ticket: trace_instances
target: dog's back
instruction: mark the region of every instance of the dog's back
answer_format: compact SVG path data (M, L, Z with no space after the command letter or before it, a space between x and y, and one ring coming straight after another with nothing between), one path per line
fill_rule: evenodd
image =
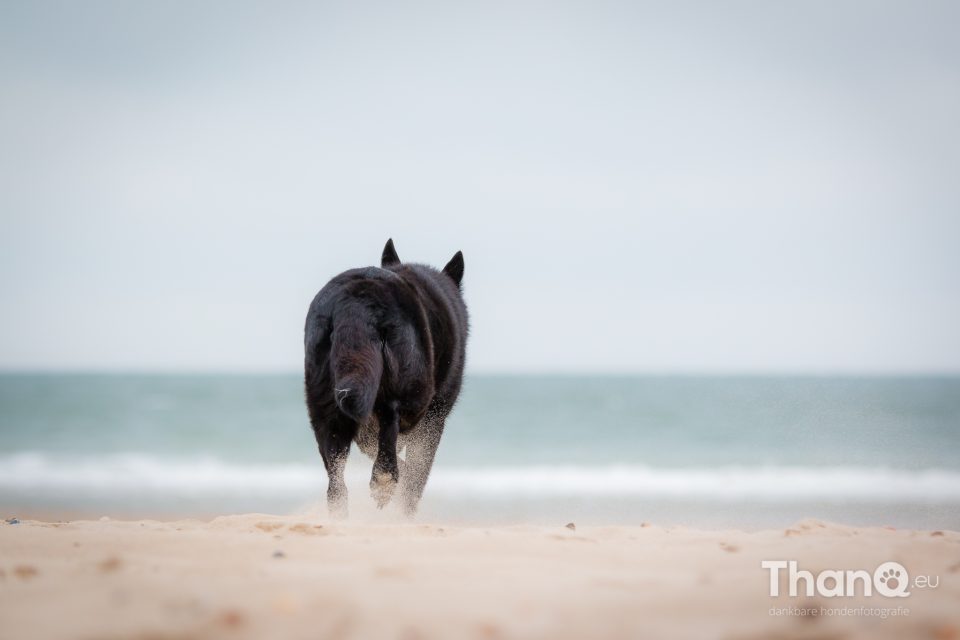
M455 281L446 273L422 264L409 264L390 269L418 289L418 297L425 310L429 325L433 350L434 382L437 401L442 400L449 409L456 400L461 386L466 355L465 351L468 329L467 309L461 294L459 280Z

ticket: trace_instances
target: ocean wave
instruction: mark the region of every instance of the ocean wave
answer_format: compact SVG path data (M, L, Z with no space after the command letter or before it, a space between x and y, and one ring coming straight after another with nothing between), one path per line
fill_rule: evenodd
M759 500L799 501L803 500L900 502L960 503L960 472L940 469L910 470L883 468L739 466L708 468L663 468L627 465L601 466L447 467L438 464L430 478L429 491L433 494L455 496L550 498L604 496L690 499ZM327 485L322 465L288 464L254 464L227 462L210 456L185 459L165 458L134 453L73 458L31 451L0 456L0 492L55 492L64 497L71 494L128 496L138 494L199 496L210 495L283 495L314 494ZM363 485L369 477L369 462L348 467L348 484Z

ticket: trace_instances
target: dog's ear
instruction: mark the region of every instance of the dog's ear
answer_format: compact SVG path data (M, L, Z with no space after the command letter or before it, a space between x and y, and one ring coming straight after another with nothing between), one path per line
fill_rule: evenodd
M460 286L464 273L464 259L461 251L458 251L443 269L443 272L450 276L457 285Z
M383 250L381 260L381 267L384 268L389 266L398 265L401 263L391 238L387 242Z

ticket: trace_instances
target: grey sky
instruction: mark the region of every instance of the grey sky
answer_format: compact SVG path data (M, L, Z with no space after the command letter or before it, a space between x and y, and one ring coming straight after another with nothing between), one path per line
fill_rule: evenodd
M295 370L301 365L303 317L311 297L335 272L375 262L387 237L394 237L401 258L441 265L459 248L466 256L465 290L474 320L469 355L472 371L787 371L820 372L960 371L960 46L957 3L757 2L745 3L348 3L0 2L0 368Z

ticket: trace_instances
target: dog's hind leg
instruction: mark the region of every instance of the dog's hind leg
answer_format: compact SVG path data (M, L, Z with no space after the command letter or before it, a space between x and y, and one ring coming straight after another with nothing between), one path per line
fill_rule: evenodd
M391 402L389 406L379 413L378 418L380 425L378 449L370 482L371 495L376 501L378 508L382 508L389 502L393 495L399 478L399 471L397 455L397 440L399 432L399 414L396 402Z
M428 415L415 429L407 446L405 465L400 479L402 508L404 514L410 517L415 515L432 467L443 429L443 418L432 418Z
M327 500L329 513L332 518L339 519L345 518L348 514L348 493L343 474L350 447L350 438L341 433L329 430L325 430L317 433L318 446L326 468L328 476Z

